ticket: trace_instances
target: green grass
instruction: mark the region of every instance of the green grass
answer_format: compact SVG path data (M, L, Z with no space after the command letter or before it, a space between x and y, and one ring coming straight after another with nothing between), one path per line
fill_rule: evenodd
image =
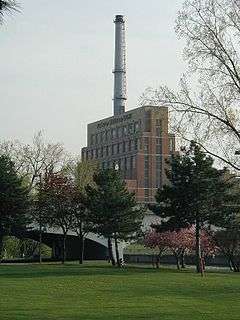
M145 267L131 267L120 270L115 269L105 264L92 264L81 267L76 264L64 265L0 265L0 320L33 320L37 319L46 320L71 320L75 319L90 320L96 319L113 320L117 319L126 320L130 319L167 320L240 320L240 275L225 272L209 273L205 278L201 278L192 271L183 271L179 272L173 269L163 269L157 270Z

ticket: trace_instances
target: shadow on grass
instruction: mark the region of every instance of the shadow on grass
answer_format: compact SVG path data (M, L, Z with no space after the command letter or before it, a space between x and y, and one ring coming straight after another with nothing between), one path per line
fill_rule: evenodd
M92 276L90 277L99 276L119 276L126 277L135 275L148 274L189 274L194 275L199 277L199 273L197 275L194 269L190 269L178 270L173 268L163 267L165 268L155 269L150 266L142 266L130 265L120 269L107 264L98 265L96 264L89 265L89 261L85 265L81 265L72 263L66 263L65 265L59 264L41 264L43 265L35 264L28 264L24 265L20 264L10 265L0 265L0 279L15 278L34 278L57 277L61 277ZM219 275L234 274L229 272L230 271L216 269L218 270L209 270L206 275L211 274Z
M134 275L135 274L145 274L168 273L185 273L190 271L180 271L172 269L162 268L164 269L156 269L149 267L143 267L129 266L121 269L107 265L84 265L80 266L76 264L68 264L62 265L58 264L28 265L24 265L0 265L0 278L31 278L54 277L61 277L65 276L69 277L74 276L100 276L98 275L107 276L121 276L125 277Z

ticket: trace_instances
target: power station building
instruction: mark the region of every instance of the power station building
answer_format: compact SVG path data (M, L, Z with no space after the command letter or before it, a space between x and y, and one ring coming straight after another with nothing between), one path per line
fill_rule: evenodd
M137 201L141 203L151 203L155 202L155 196L157 189L167 182L165 171L166 165L165 160L175 152L175 137L168 130L168 108L156 106L144 106L125 112L126 98L126 62L125 39L125 24L123 16L117 15L115 19L115 57L114 82L114 116L88 124L87 131L87 147L82 149L82 160L97 160L103 169L112 168L118 169L125 180L129 191L135 192Z

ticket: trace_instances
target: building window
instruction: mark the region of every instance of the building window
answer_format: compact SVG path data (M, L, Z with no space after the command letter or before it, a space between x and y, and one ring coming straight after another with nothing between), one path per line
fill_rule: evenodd
M122 168L121 163L122 165L121 160L120 158L117 162L118 164L118 166L119 172Z
M95 136L92 134L90 138L90 145L94 145L95 140Z
M133 134L134 130L134 125L133 124L129 124L128 128L128 132L129 134Z
M148 137L144 137L144 151L145 153L149 153L149 138Z
M156 138L156 154L162 154L162 139L160 138Z
M136 122L134 124L134 131L135 133L138 132L139 128L139 124L140 123Z
M156 135L157 137L161 137L162 133L162 120L160 119L156 119Z
M125 125L123 128L123 135L126 136L127 134L127 127Z
M109 156L109 146L106 146L106 156Z
M99 153L99 149L96 149L95 153L95 157L98 158Z
M94 151L92 149L91 151L91 159L93 159L94 155Z
M169 138L169 152L172 153L174 152L174 138Z
M117 154L121 153L120 152L120 143L118 143L117 146Z
M111 148L111 154L114 155L114 145L112 145Z
M103 152L104 148L102 147L101 146L100 152L100 156L103 157L103 154L104 150Z
M115 128L111 130L111 135L114 140L116 137L116 129Z
M131 151L132 149L132 141L130 139L128 142L128 151Z
M128 164L127 157L125 157L124 160L124 170L126 171L128 168Z
M126 142L124 141L122 146L122 150L124 154L126 151Z
M104 141L106 142L108 138L107 133L107 131L105 131L104 134Z
M124 171L125 169L125 160L123 157L121 160L120 158L121 166L121 170Z
M131 161L130 165L131 169L132 170L136 168L136 157L135 156L131 156Z
M162 175L162 157L158 155L156 157L156 188L160 188L161 187Z
M139 148L138 149L139 145L139 139L135 139L134 144L134 148L136 152Z
M151 130L151 111L146 111L145 114L145 130L146 132L150 132Z

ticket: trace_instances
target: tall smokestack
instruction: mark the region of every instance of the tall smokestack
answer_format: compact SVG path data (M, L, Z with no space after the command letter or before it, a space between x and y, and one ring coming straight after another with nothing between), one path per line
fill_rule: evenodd
M113 74L114 72L114 96L113 100L114 110L114 115L118 115L125 112L126 98L127 100L126 93L126 55L125 32L125 23L123 15L116 15L114 20L115 26L115 60Z

